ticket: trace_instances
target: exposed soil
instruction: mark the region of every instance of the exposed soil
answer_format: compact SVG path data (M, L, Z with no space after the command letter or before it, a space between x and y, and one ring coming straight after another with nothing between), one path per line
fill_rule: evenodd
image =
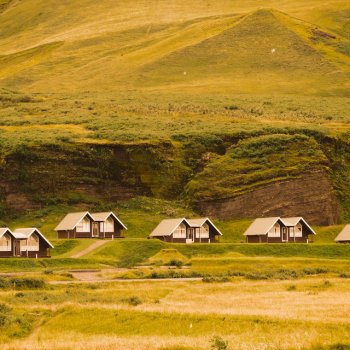
M325 172L316 172L314 173L305 174L300 177L285 181L277 182L258 188L251 192L233 198L199 203L199 208L202 213L206 215L225 219L241 217L249 217L253 218L257 217L280 216L303 216L310 224L317 225L332 225L338 223L340 214L340 209L328 176Z

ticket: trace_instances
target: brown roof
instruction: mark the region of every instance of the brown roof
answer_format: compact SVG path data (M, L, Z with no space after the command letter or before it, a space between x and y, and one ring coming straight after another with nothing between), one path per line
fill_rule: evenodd
M87 215L93 220L93 219L90 213L86 211L87 212L68 213L63 219L57 226L54 231L59 231L70 230L74 229L79 222Z
M27 239L35 232L45 240L51 248L55 248L37 228L18 228L20 229L15 229L13 232L13 236L17 239Z
M162 220L150 235L150 237L169 236L171 235L180 224L184 222L189 226L190 226L186 219L184 218L176 218L174 219L168 219Z
M335 239L336 242L339 242L350 241L350 224L347 224L338 235Z
M127 228L121 221L114 213L110 211L111 212L107 212L93 213L91 215L94 221L103 222L107 220L110 216L113 216L119 223L123 228L127 230Z

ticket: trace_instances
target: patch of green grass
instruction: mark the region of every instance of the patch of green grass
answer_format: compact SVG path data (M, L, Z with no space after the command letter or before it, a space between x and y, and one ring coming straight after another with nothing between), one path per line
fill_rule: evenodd
M263 136L240 141L238 144L229 149L225 155L221 156L216 156L202 172L197 174L187 185L187 196L193 201L211 200L219 198L227 198L238 195L247 191L253 190L255 186L260 186L269 182L294 177L304 172L323 167L327 161L318 144L315 140L304 135L277 135Z
M153 240L129 239L127 240L116 240L105 245L97 249L91 253L87 255L88 258L97 260L100 259L110 259L115 262L118 266L123 267L129 267L134 266L143 262L147 259L156 254L160 250L164 247L164 243L158 240Z

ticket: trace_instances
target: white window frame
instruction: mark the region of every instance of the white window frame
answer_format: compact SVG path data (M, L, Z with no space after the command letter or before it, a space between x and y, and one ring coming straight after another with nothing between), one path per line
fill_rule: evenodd
M185 238L186 240L187 234L187 228L185 224L181 223L173 232L173 238Z
M106 221L102 222L100 222L100 232L112 233L115 232L115 223L113 218L112 217L108 217Z
M206 223L204 223L201 227L196 230L196 238L200 239L204 238L205 239L209 238L209 225Z
M91 224L90 220L86 217L84 217L76 226L76 232L91 232Z
M12 244L12 240L11 236L6 233L0 238L0 242L7 243L5 244L0 244L0 251L4 252L5 251L11 251Z
M273 227L268 231L268 237L275 238L280 238L281 236L281 225L279 223L275 223Z
M299 238L303 236L303 228L301 223L298 223L294 228L294 234L295 236L293 237L299 237Z
M23 251L39 251L39 237L37 234L33 233L27 240L21 240L20 243L20 250Z

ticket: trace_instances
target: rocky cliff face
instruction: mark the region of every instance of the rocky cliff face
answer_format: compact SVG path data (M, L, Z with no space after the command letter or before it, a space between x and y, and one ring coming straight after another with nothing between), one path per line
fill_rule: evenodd
M124 200L140 195L153 196L161 198L191 200L184 192L186 185L193 174L203 173L203 167L198 166L208 149L203 148L199 153L197 148L182 148L169 142L160 142L135 145L73 145L65 147L39 147L18 149L6 156L1 165L0 182L0 213L19 213L29 209L39 208L58 203L77 204L91 200L100 200L112 202ZM304 216L311 224L327 225L339 222L341 210L331 179L326 170L317 168L287 179L261 184L231 196L225 196L213 198L202 196L196 202L192 202L193 207L205 215L222 219L273 216ZM204 184L208 181L204 175ZM190 163L196 165L191 168Z
M331 225L339 222L340 212L340 208L328 175L324 172L315 172L301 175L300 177L289 180L272 183L233 198L213 201L205 201L199 203L198 208L204 215L218 217L221 219L238 218L237 217L251 218L273 216L302 216L310 223L316 225Z

